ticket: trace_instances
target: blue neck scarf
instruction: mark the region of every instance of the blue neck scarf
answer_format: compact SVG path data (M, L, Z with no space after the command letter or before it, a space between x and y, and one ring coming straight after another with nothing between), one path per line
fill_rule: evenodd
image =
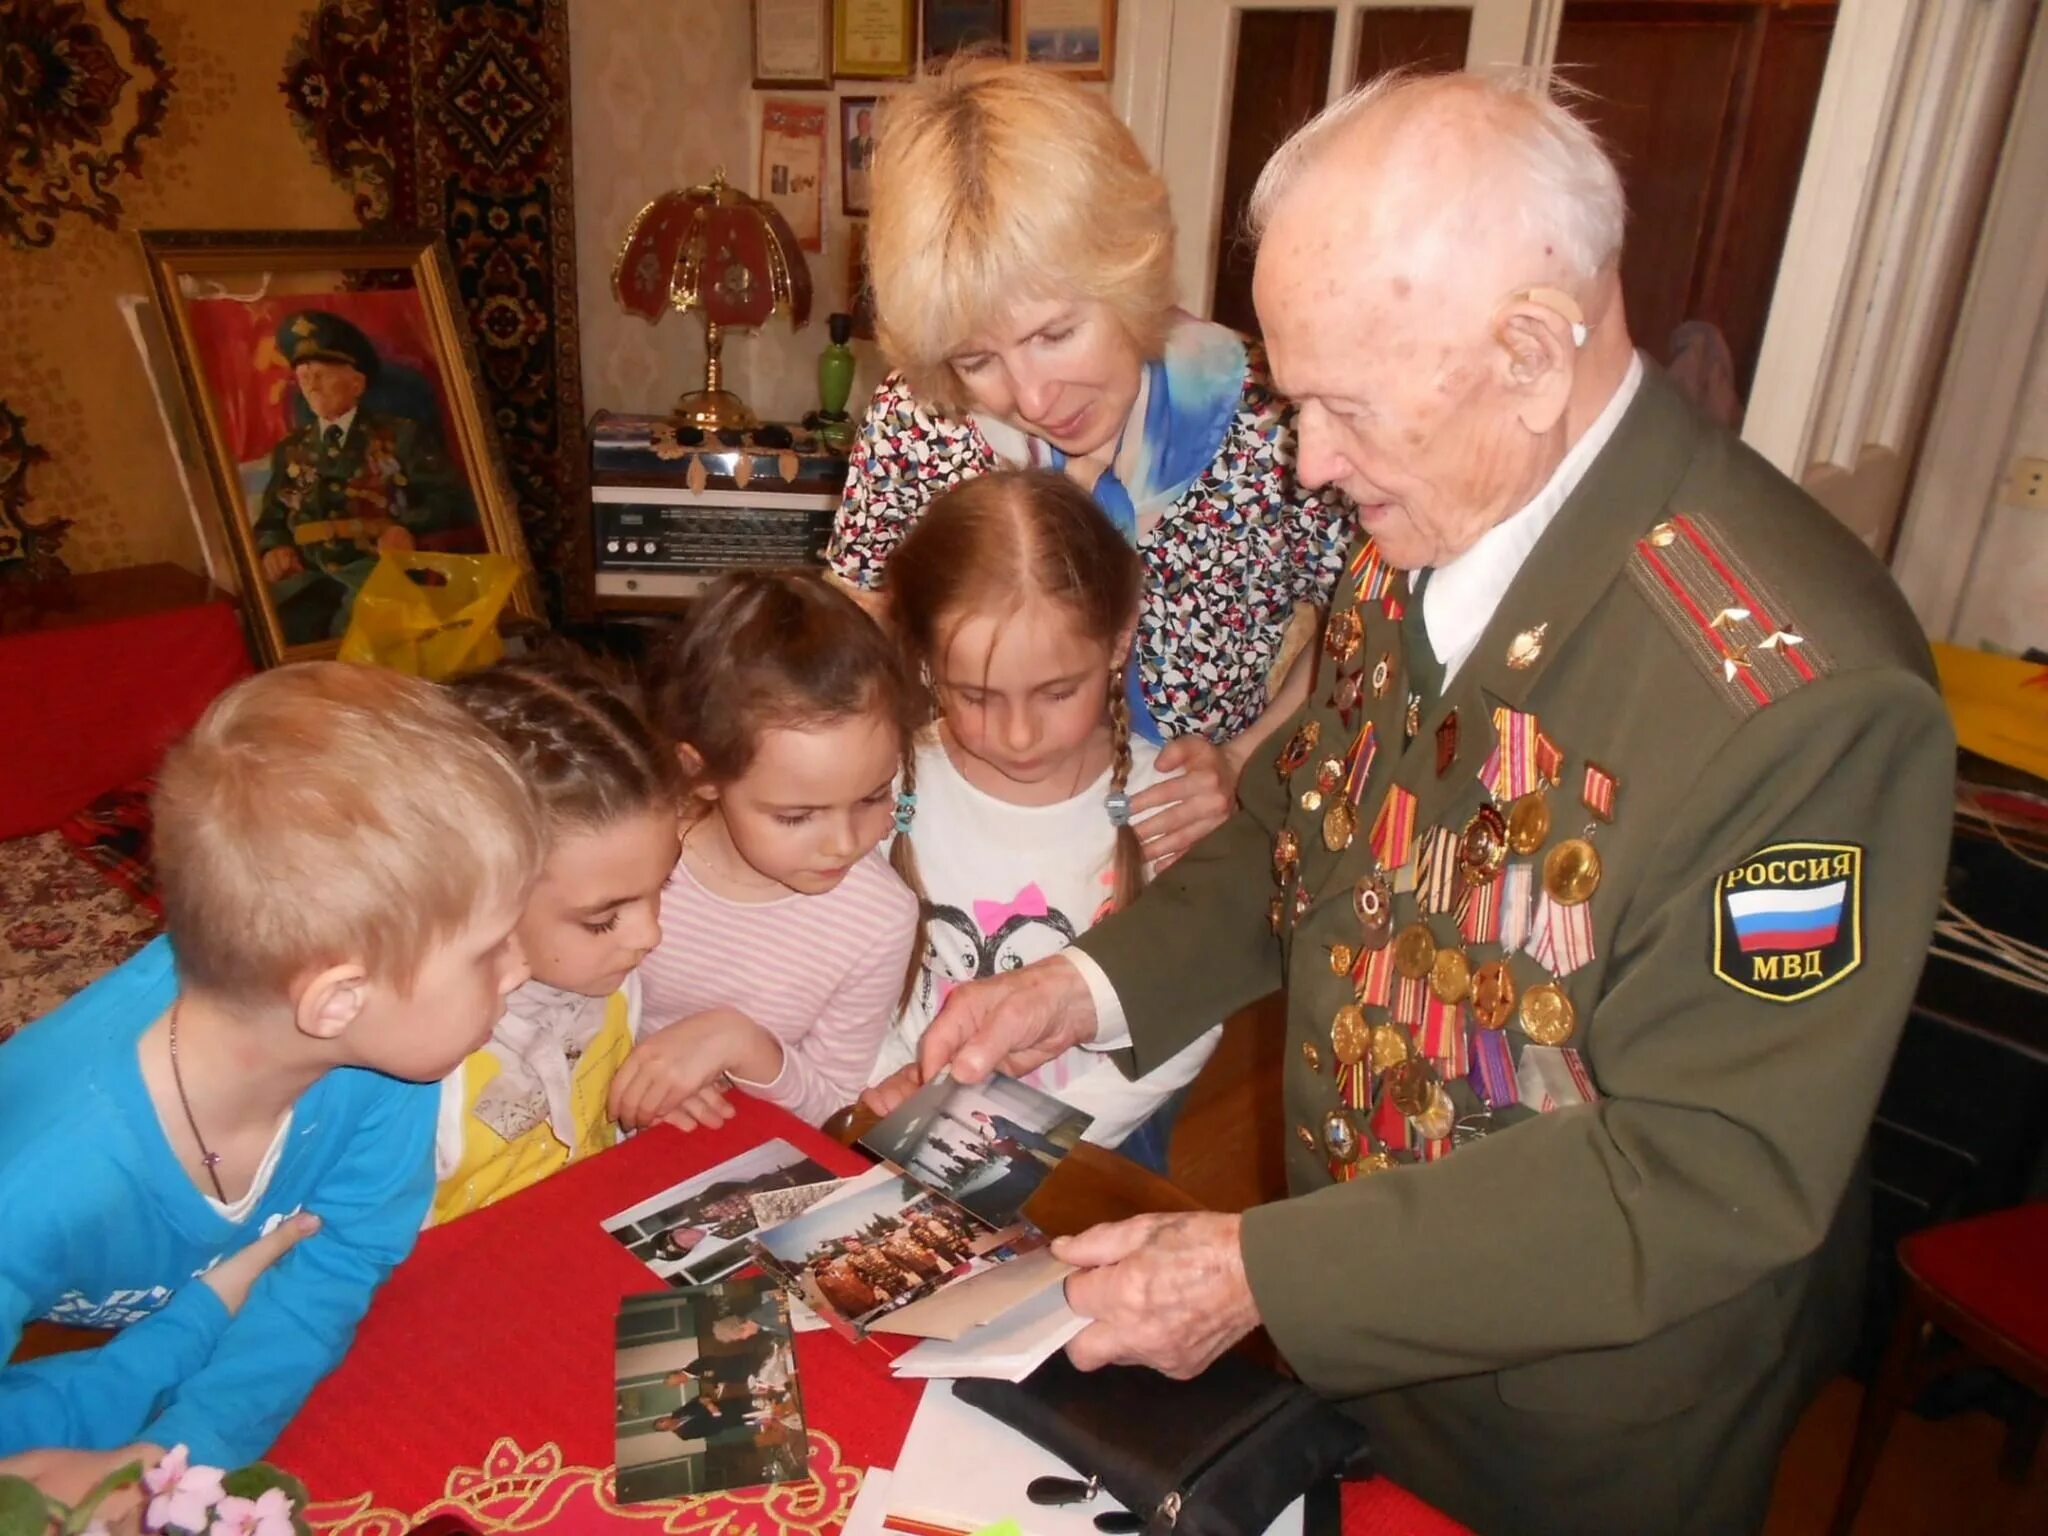
M1145 365L1138 399L1108 466L1091 488L1094 500L1134 547L1144 526L1162 515L1212 464L1242 400L1247 356L1244 341L1228 328L1179 313L1167 337L1162 357ZM1012 466L1064 469L1069 458L1055 446L997 418L976 414L975 423L997 455ZM1164 735L1145 698L1135 650L1126 672L1126 694L1133 730L1148 742L1160 743Z

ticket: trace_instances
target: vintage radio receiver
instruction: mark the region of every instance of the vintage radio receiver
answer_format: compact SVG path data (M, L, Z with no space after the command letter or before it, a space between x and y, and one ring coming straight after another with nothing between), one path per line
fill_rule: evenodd
M591 426L595 589L599 604L691 597L714 576L738 566L820 564L846 479L847 460L803 429L768 426L747 432L705 433L675 426L665 418L599 412Z

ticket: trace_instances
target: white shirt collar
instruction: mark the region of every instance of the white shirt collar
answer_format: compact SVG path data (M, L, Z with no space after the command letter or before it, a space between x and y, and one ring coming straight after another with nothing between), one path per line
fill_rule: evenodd
M324 438L328 428L339 427L344 442L360 407L352 408L340 417L331 419L321 418L319 422L319 435Z
M1643 379L1641 355L1636 354L1615 393L1581 438L1562 459L1548 481L1527 505L1483 534L1471 547L1433 571L1423 593L1422 614L1430 646L1443 666L1446 687L1474 649L1527 556L1612 437Z

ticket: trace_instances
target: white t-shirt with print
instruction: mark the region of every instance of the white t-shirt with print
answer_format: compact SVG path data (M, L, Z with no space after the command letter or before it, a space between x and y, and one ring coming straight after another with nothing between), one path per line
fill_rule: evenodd
M912 837L926 901L923 970L907 1005L886 1036L871 1081L880 1081L915 1059L917 1044L953 987L967 980L999 974L1056 953L1110 911L1114 885L1115 830L1105 809L1110 773L1071 799L1046 806L1014 806L975 787L961 775L934 734L928 732L916 746L916 806ZM1074 1047L1028 1074L1025 1080L1094 1117L1084 1139L1106 1147L1118 1144L1176 1090L1193 1079L1212 1053L1222 1030L1219 1025L1135 1082L1102 1054ZM1160 780L1154 745L1134 739L1127 792L1133 795Z

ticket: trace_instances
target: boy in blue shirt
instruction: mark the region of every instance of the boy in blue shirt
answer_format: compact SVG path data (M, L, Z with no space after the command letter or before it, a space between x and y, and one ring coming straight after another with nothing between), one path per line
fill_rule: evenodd
M122 1329L104 1348L0 1367L0 1457L60 1447L106 1455L63 1459L68 1483L183 1442L194 1462L232 1468L261 1456L313 1386L341 1359L376 1287L411 1248L432 1198L439 1080L489 1039L503 1000L528 974L513 930L539 863L539 818L530 790L489 733L431 683L327 661L274 669L230 689L165 760L155 800L156 850L167 934L0 1049L0 1361L32 1318Z

